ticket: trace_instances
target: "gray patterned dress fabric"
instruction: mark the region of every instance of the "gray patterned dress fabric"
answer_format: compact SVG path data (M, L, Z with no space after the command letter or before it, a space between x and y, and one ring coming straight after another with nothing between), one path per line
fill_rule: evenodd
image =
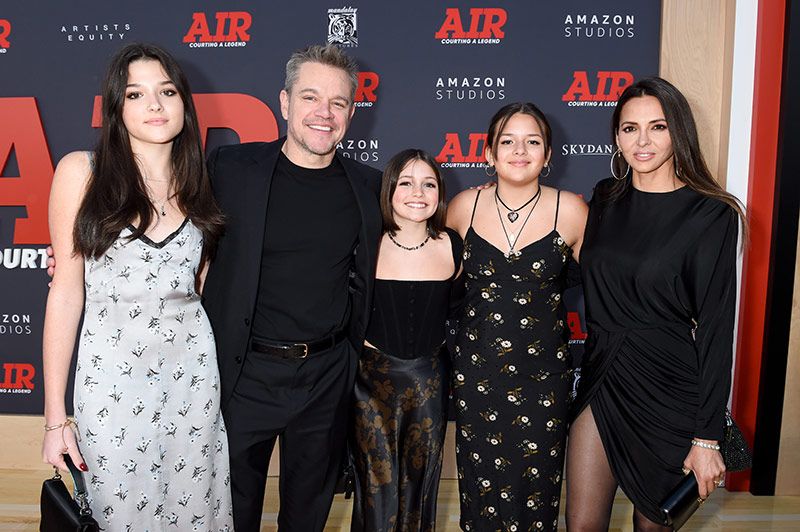
M131 228L125 229L103 257L85 260L85 314L80 340L74 396L75 414L82 438L79 444L89 470L86 476L93 515L105 531L158 531L162 530L231 531L232 525L227 441L219 401L219 380L213 333L193 284L202 249L202 232L187 219L175 232L158 244L145 237L130 241Z

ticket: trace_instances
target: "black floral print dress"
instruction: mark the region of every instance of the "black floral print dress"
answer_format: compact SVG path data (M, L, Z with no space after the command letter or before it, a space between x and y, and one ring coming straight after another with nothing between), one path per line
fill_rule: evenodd
M456 444L461 510L461 527L467 531L508 531L553 530L557 529L566 433L566 424L572 380L565 309L561 297L565 287L567 267L572 251L555 228L544 237L507 256L476 233L471 222L465 238L463 259L467 293L454 360L453 383L457 423Z

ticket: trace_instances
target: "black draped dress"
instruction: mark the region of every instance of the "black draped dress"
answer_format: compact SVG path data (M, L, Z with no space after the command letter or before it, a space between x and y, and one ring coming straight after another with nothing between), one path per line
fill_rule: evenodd
M372 312L366 338L376 349L364 345L356 378L353 423L353 454L357 474L356 493L351 530L369 532L429 532L435 529L436 506L447 418L449 371L449 356L444 346L446 319L457 311L463 296L463 280L454 276L460 267L463 245L459 234L449 228L442 237L450 239L455 269L452 277L445 280L414 281L376 279Z
M589 330L574 416L590 405L615 479L637 509L653 522L662 522L658 504L682 477L681 466L690 449L692 437L721 440L725 409L730 387L733 330L736 298L735 276L738 223L736 212L724 202L700 194L687 186L665 193L647 193L629 186L624 195L612 201L599 201L600 192L611 183L609 179L598 184L592 200L581 255L587 326Z

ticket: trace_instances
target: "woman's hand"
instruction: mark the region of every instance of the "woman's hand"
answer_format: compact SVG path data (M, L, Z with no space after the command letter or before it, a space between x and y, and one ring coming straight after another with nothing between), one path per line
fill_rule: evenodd
M725 467L721 453L717 450L705 448L693 445L690 450L683 463L684 470L691 470L694 474L697 480L698 485L699 497L705 499L724 481ZM695 439L698 441L715 445L719 442L712 440Z
M82 471L88 471L88 468L78 448L76 436L73 427L74 422L66 422L61 427L51 430L45 431L42 450L43 461L63 471L67 471L68 468L63 458L62 454L69 454L74 464Z

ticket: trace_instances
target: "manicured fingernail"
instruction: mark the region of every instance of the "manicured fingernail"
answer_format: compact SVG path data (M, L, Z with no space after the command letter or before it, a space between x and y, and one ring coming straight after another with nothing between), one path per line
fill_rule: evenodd
M79 467L81 470L85 472L88 471L88 467L85 463L81 463Z

